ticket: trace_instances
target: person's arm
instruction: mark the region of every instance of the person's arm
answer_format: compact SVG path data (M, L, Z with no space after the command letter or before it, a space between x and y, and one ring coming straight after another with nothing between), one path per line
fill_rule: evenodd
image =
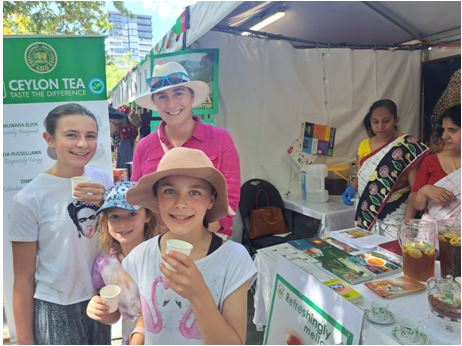
M144 319L141 311L139 318L138 318L135 329L132 332L129 339L129 344L132 345L144 345L145 338L144 335Z
M227 185L229 206L237 213L240 197L240 187L241 183L240 174L240 161L238 153L234 143L229 133L225 132L227 136L223 136L223 142L220 163L220 167L217 167L225 177ZM231 230L233 223L234 216L227 216L219 220L221 227L225 230Z
M454 193L444 188L435 186L430 184L427 184L420 188L415 195L411 201L413 208L420 211L425 210L427 206L429 201L439 204L443 207L447 207L454 198Z
M190 301L195 316L198 323L201 335L205 344L245 344L247 305L247 293L249 286L248 281L243 284L226 298L223 304L223 313L220 312L217 307L210 291L201 274L194 262L190 257L174 251L162 255L163 259L169 263L177 272L174 272L168 269L162 262L160 268L167 281L167 286L186 299Z
M406 220L414 218L417 213L418 210L414 207L415 193L411 192L409 196L408 197L404 219ZM411 170L408 176L408 182L410 190L412 191L413 186L415 185L417 175L420 170L420 165L417 165Z
M136 146L134 150L132 161L132 168L131 181L136 182L142 177L142 169L141 165L143 161L144 145L146 137L145 138L139 141Z
M406 220L415 218L416 215L418 211L419 210L415 208L415 197L416 193L412 191L408 197L404 219Z
M412 189L412 192L408 200L408 208L411 210L422 211L426 209L429 201L432 201L445 207L451 202L454 197L454 194L446 189L429 184L428 183L431 176L431 171L432 161L437 160L436 156L427 156L422 162L416 174L412 175L416 170L412 170L409 177L409 183ZM406 210L406 215L408 214L408 210Z
M18 242L12 241L14 278L13 289L13 308L17 339L17 344L35 344L33 332L34 301L36 260L37 250L37 242Z
M247 321L247 295L249 287L248 282L245 282L224 300L222 312L218 310L211 295L204 301L192 303L193 310L200 329L204 344L245 344L246 339Z

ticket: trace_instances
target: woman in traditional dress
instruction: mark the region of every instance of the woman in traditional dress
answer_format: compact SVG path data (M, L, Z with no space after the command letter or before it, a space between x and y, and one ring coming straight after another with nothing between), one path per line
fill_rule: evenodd
M369 231L378 219L387 222L400 222L405 216L407 200L417 172L417 166L429 150L426 146L411 135L402 133L398 129L399 118L397 112L397 106L393 101L385 99L374 102L370 108L363 122L369 136L360 143L358 150L359 169L357 179L357 185L358 199L355 219L358 227ZM346 205L351 201L355 194L355 187L351 186L344 192L343 199ZM392 237L396 236L393 231L386 235Z
M460 223L461 202L460 198L461 190L461 176L460 172L461 162L461 130L460 126L461 118L460 104L450 108L443 113L439 121L439 128L437 131L438 140L443 142L443 148L437 152L425 157L420 168L409 199L409 210L426 211L421 218L435 221L446 220Z

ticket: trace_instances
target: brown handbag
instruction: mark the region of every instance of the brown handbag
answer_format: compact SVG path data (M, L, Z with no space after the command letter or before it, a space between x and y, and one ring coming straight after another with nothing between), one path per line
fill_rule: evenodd
M269 200L267 192L262 189L257 191L256 198L256 208L251 210L250 221L249 238L252 239L270 235L288 233L288 228L285 222L281 208L273 206L270 206ZM264 194L266 201L266 206L260 207L258 206L258 202L260 193Z

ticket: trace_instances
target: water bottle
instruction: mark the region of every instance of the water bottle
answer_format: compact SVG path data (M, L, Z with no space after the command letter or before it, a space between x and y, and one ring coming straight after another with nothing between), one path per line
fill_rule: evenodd
M302 195L303 199L309 202L318 203L325 203L328 199L328 192L325 188L325 179L328 173L326 164L312 164L304 168L302 168L300 172L300 179Z

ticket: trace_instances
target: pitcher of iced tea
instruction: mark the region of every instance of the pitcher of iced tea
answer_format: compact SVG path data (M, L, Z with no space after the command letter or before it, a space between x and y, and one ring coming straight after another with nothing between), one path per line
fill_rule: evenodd
M435 260L437 253L436 249L438 237L437 231L436 222L413 219L404 221L398 232L398 240L402 249L403 261L403 274L417 280L423 282L434 275L435 265Z
M461 276L461 228L460 223L445 220L441 221L438 221L438 228L439 250L441 270L441 276L444 277L449 274L455 277Z

